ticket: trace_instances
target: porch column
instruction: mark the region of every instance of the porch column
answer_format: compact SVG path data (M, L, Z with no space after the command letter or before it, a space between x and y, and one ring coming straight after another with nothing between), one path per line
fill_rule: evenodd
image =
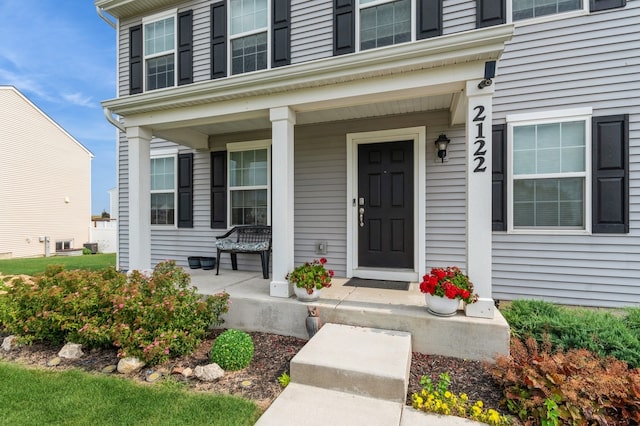
M141 127L132 127L126 129L128 144L129 161L128 165L129 191L128 199L129 205L129 225L128 229L129 259L129 270L141 270L151 268L151 241L150 218L150 141L153 135L149 129Z
M293 269L294 261L294 127L296 119L295 112L288 107L279 107L270 109L270 119L272 123L272 214L271 218L272 226L272 244L273 248L272 265L273 276L270 286L270 296L288 298L293 294L293 289L285 278L286 274Z
M472 317L493 318L495 307L492 297L492 141L492 98L494 91L494 85L479 89L478 85L481 80L467 81L466 88L466 95L468 99L468 105L466 122L467 158L466 182L467 186L467 207L466 211L467 223L467 272L479 297L479 302L466 306L466 315Z

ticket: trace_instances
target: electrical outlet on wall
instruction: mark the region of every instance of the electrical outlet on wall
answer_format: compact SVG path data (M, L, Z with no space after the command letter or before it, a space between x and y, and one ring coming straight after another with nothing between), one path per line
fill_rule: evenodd
M316 254L327 254L328 248L328 242L326 241L317 241L315 245L315 250Z

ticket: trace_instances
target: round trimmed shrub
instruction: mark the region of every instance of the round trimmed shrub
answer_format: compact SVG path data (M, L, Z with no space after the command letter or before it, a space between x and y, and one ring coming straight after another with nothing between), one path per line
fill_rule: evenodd
M210 355L211 361L219 365L224 370L234 371L246 368L250 363L254 354L254 346L250 335L240 330L233 329L229 329L218 336L213 345Z

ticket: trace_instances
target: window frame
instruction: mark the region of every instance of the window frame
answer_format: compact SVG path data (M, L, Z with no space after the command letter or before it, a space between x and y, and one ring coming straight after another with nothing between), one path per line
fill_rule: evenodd
M272 41L272 21L271 17L272 11L272 4L271 0L267 0L267 24L265 28L251 30L236 34L232 34L232 1L230 0L227 4L226 25L227 23L227 76L231 77L235 75L243 75L271 69ZM232 72L233 68L232 57L233 51L232 47L233 41L239 39L250 36L259 34L264 32L268 35L266 40L267 46L267 66L263 69L257 69L253 71L248 71L236 74Z
M272 179L271 172L272 168L271 143L270 139L259 140L243 142L228 143L226 147L227 148L226 163L226 175L227 183L226 192L227 200L227 228L230 229L237 225L232 223L232 191L239 190L264 189L265 185L249 186L231 186L231 153L236 152L253 151L263 149L267 149L267 183L266 187L267 191L267 225L271 225L271 201Z
M55 241L55 251L58 252L72 249L74 244L73 241L75 240L71 239L60 239ZM58 249L58 244L62 245L60 249ZM68 247L65 246L69 245L68 246Z
M178 59L177 55L178 51L178 12L176 8L163 12L148 16L142 18L142 51L143 73L143 92L160 90L178 86ZM148 88L148 73L147 60L157 58L170 55L165 51L148 55L146 49L146 29L147 25L160 21L168 19L169 18L174 18L173 47L172 52L174 60L174 77L173 85L161 88L151 89Z
M520 114L506 115L507 128L507 232L513 234L578 235L591 234L592 218L592 131L591 125L592 117L592 107L581 108ZM514 127L529 125L562 123L563 122L584 121L585 129L585 172L574 172L541 174L535 179L557 178L584 177L583 219L584 227L580 229L572 229L548 227L540 227L522 228L514 226L514 157L514 150L513 146L514 140Z
M361 45L360 31L361 27L361 10L379 6L384 4L397 2L399 0L374 0L361 6L360 0L355 0L356 4L355 9L356 9L355 28L355 52L359 52L363 51L372 50L398 45L396 44L368 49L362 50ZM410 0L410 28L411 32L410 39L407 43L416 42L417 8L416 0ZM405 43L397 43L401 45Z
M150 191L149 196L150 206L151 208L151 198L152 194L163 194L173 192L174 208L174 212L173 223L161 224L155 224L151 223L151 219L149 217L151 229L161 229L178 228L178 196L177 183L178 175L177 177L178 169L178 149L164 149L162 150L157 150L152 152L150 156L150 161L149 178L151 181L151 164L152 160L164 158L174 158L174 173L173 188L171 191L163 189L164 190L155 190L151 189L151 182L150 185Z
M523 26L565 19L586 15L590 13L589 4L589 0L582 0L582 7L583 8L555 14L546 15L519 20L513 20L513 0L506 0L506 23L508 24L512 23L517 26Z

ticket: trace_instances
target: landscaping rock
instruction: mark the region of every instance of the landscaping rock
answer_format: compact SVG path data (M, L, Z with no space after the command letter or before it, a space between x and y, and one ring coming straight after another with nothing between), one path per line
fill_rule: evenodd
M151 383L155 382L162 377L162 374L160 372L156 371L147 375L146 380L146 381Z
M101 371L105 374L110 374L117 370L117 366L115 365L107 365L109 366L105 366Z
M54 358L47 361L46 365L50 367L53 367L59 365L61 362L61 358L59 357L54 357Z
M1 346L4 351L8 352L15 348L17 345L15 342L16 337L15 335L6 336L3 340L2 346Z
M192 369L188 367L187 367L183 369L182 373L181 373L183 377L188 378L192 377L193 375L194 374Z
M224 370L214 363L203 366L197 366L195 369L195 376L202 381L209 382L215 381L224 376Z
M68 343L59 351L58 356L62 358L69 359L77 359L81 358L84 354L82 350L82 344Z
M137 372L143 368L145 364L144 362L135 357L128 357L120 360L117 365L117 370L119 373L126 374Z

